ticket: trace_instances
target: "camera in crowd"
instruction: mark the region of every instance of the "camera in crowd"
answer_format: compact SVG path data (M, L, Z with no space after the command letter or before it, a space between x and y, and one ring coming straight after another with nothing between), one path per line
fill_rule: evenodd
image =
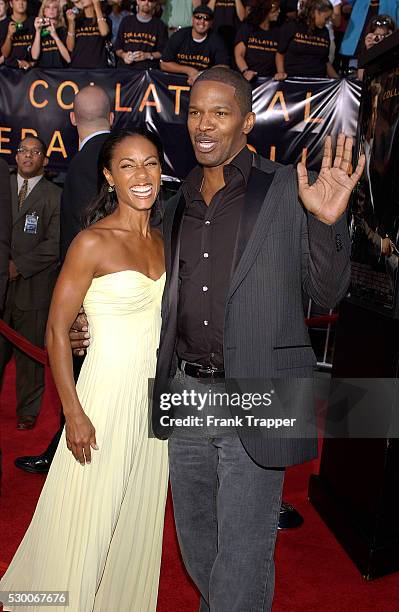
M49 26L50 24L50 19L48 18L38 18L38 24L43 27L44 26Z
M68 0L64 5L62 10L63 10L65 16L68 10L70 10L74 13L76 17L84 15L83 14L83 9L78 6L78 4L80 4L79 0L75 1L71 0Z

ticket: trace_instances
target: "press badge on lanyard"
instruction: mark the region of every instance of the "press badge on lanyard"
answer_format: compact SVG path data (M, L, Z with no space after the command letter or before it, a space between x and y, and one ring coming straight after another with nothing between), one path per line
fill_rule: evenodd
M27 214L26 215L25 219L24 232L27 233L31 234L35 234L37 233L38 223L39 216L34 212L33 213Z

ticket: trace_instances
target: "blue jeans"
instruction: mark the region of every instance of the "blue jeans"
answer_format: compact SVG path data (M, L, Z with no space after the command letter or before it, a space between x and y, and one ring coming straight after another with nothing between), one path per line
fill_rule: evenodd
M170 474L176 527L183 560L190 575L201 593L201 611L222 612L265 612L271 610L274 588L274 552L284 476L284 469L265 469L254 463L246 453L237 435L207 436L183 430L175 430L169 441ZM179 372L173 383L173 392L185 389L204 390L203 383Z

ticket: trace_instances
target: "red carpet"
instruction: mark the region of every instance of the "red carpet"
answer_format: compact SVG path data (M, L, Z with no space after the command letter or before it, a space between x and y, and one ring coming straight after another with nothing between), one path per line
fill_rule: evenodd
M365 582L349 559L308 503L306 495L309 474L318 467L313 463L290 469L286 476L285 499L295 505L305 518L305 524L300 529L279 534L276 555L276 594L273 612L399 612L399 573L370 583ZM0 500L0 574L6 569L28 525L44 480L42 476L24 473L13 466L13 459L18 455L39 453L43 451L57 428L59 409L59 403L51 381L48 382L43 408L35 430L21 433L15 429L14 369L12 363L7 373L1 398L1 434L3 454L3 482ZM166 513L163 558L158 606L158 612L195 612L198 608L198 595L185 573L180 560L173 523L171 504L169 499ZM138 611L119 611L124 612L142 612Z

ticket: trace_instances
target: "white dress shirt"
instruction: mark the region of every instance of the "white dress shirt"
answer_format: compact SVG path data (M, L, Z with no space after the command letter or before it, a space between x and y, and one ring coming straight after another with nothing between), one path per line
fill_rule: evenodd
M101 130L91 134L82 140L79 144L79 151L81 150L88 141L98 135L103 134L109 134L110 132L110 130Z

